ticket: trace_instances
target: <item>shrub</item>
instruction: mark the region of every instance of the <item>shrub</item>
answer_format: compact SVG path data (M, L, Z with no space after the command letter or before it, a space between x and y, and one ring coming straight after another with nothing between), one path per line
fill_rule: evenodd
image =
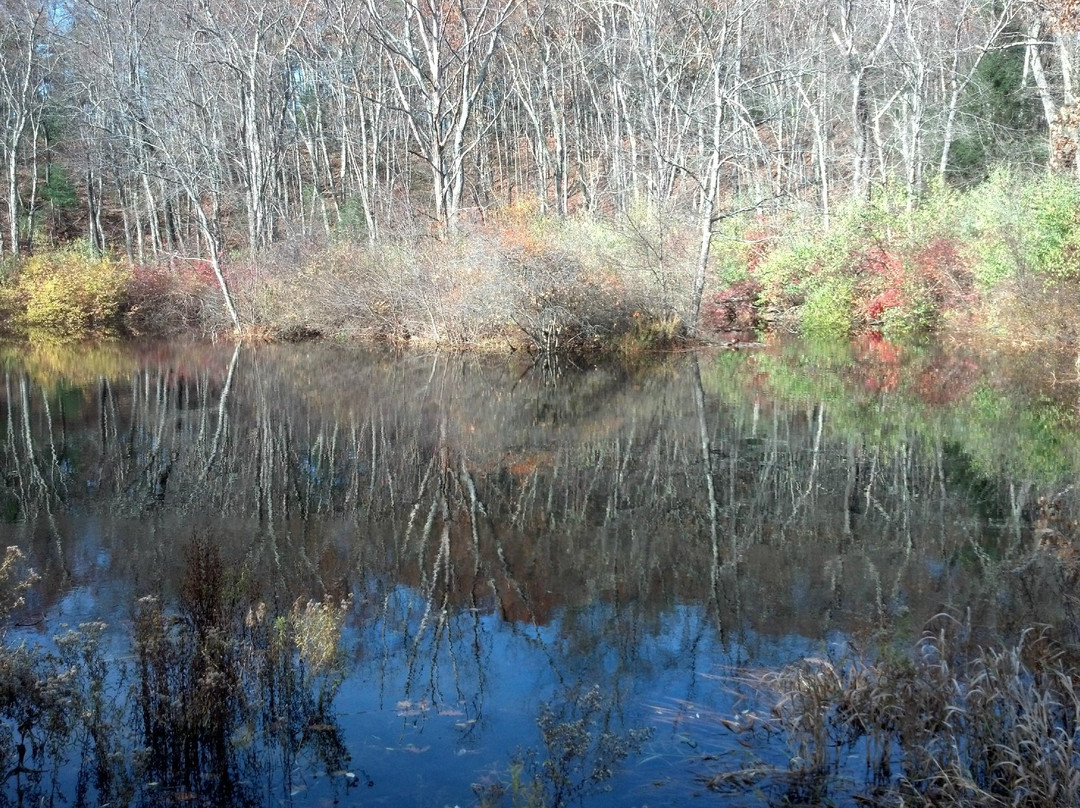
M1072 650L1051 638L1047 631L1026 630L1015 643L986 649L973 643L970 628L941 615L912 649L885 647L876 654L843 658L809 658L756 679L773 704L771 718L725 722L736 732L779 733L796 753L786 770L765 765L755 774L756 793L781 797L792 783L815 784L814 804L841 802L844 795L864 804L928 806L1075 806L1080 795L1080 777L1076 765L1080 703L1075 693ZM718 773L707 782L713 790L738 793L738 771ZM835 774L851 774L854 794L828 793L845 781ZM861 786L856 776L860 768L864 772Z
M1080 277L1080 224L1077 212L1080 207L1080 187L1074 180L1058 175L1052 175L1030 184L1024 197L1025 235L1025 259L1035 272L1048 278L1060 280L1074 280Z
M125 327L132 333L166 335L182 333L201 326L206 327L212 319L211 312L221 308L220 295L212 270L207 261L164 261L136 266L130 276L127 309L125 315Z
M759 212L753 215L738 214L725 217L714 225L711 252L711 262L721 289L739 284L752 276L757 277L759 268L779 242L778 236L783 232L785 223L777 213L771 218Z
M909 297L903 304L886 309L882 316L881 330L884 335L894 338L929 332L938 322L940 313L934 302L925 296Z
M16 546L12 545L7 547L0 557L0 619L6 619L17 609L24 605L26 594L39 577L33 570L27 568L24 553Z
M758 302L763 287L755 280L751 278L733 284L714 296L712 300L705 308L703 314L704 326L716 331L748 331L757 329L761 323Z
M1021 280L1030 276L1049 283L1056 281L1080 279L1080 222L1077 212L1080 207L1080 186L1073 179L1055 175L1042 175L1019 179L1006 170L995 171L988 181L969 195L966 236L974 255L973 269L980 286L988 290L1008 280Z
M824 232L812 218L789 224L787 242L768 250L747 251L746 275L761 286L760 304L799 312L801 331L814 336L840 336L858 328L873 328L894 335L922 332L936 326L943 310L972 303L972 281L969 263L959 250L959 213L963 205L962 195L944 188L933 188L922 205L909 210L903 193L885 188L870 202L852 202L837 211L832 229Z
M939 256L946 260L950 253L944 248L910 257L906 244L890 249L874 245L851 257L857 281L852 295L859 324L873 327L893 336L911 334L931 328L937 320L939 306L944 304L946 297L941 276L947 269L937 263Z
M811 242L786 245L777 249L759 264L756 280L762 287L762 299L765 304L785 308L798 302L802 293L800 284L807 277L816 272L816 248Z
M823 278L809 290L800 314L800 329L805 335L815 337L845 337L851 332L853 324L853 282L847 278Z
M97 256L88 250L75 246L33 256L23 264L16 280L16 295L23 305L23 318L28 326L42 329L59 336L76 336L114 331L119 325L126 304L131 272L109 256Z

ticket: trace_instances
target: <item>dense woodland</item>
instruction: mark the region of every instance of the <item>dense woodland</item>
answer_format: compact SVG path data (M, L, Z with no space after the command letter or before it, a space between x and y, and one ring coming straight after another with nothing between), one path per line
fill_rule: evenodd
M887 192L913 212L929 188L976 184L1001 162L1074 170L1079 114L1072 73L1080 51L1073 3L1014 0L579 0L557 3L512 0L2 0L0 94L4 178L2 248L14 257L81 238L92 251L111 252L132 267L188 262L190 272L211 274L236 329L249 321L230 298L228 264L256 264L281 245L323 244L344 239L372 246L397 238L448 237L512 210L539 216L678 220L683 230L688 292L679 314L696 322L708 282L718 223L745 211L800 210L828 230L838 204ZM651 264L664 269L666 244L647 243Z

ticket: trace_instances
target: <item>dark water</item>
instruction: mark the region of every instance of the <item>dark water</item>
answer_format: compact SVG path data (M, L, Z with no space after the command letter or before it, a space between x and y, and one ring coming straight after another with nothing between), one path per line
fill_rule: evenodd
M785 767L796 754L778 734L734 732L723 720L769 713L751 682L755 674L809 656L838 657L883 641L916 637L932 616L947 611L992 637L1066 619L1056 588L1071 557L1039 537L1074 518L1080 448L1073 363L1040 356L990 356L963 349L915 349L869 340L849 346L776 345L756 352L676 356L631 368L553 366L511 358L379 354L328 346L106 346L90 349L21 346L4 352L1 544L18 546L40 578L8 620L6 643L47 655L37 669L43 695L27 708L26 682L2 670L4 801L14 804L489 805L659 806L722 798L726 804L780 804L791 796L752 788L716 797L706 787L715 772L764 764ZM338 655L323 667L303 645L274 656L275 638L310 602L333 605L343 621ZM178 706L192 692L212 704L191 720ZM198 653L225 647L209 666ZM76 629L59 647L52 637Z

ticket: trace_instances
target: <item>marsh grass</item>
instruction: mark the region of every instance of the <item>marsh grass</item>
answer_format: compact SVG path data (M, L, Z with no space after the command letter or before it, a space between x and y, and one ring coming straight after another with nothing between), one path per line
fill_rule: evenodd
M6 620L15 610L21 608L25 603L25 596L39 578L38 574L27 567L25 556L17 546L8 546L0 559L0 621Z
M862 804L921 806L1074 806L1080 799L1080 705L1074 677L1077 666L1075 652L1055 640L1049 629L1028 629L1012 644L985 646L975 643L969 626L948 616L939 616L906 654L893 650L841 659L808 658L789 666L749 677L771 705L771 718L752 731L782 734L791 757L787 769L756 764L716 774L705 782L711 789L727 793L752 790L766 794L771 804L790 804L794 792L801 801L818 802L847 796Z
M28 805L45 798L63 769L75 768L77 804L159 804L192 801L208 805L263 805L265 785L277 777L284 789L307 769L341 771L349 759L331 705L344 674L345 659L340 650L342 628L352 603L299 600L282 614L243 594L242 572L230 569L209 537L196 537L187 548L185 573L175 606L156 596L143 597L133 606L131 636L119 641L105 623L87 623L68 630L49 645L0 645L0 764L6 772L5 789L14 779L17 796ZM19 606L34 577L13 547L0 564L0 607L6 615ZM134 653L115 657L113 642L128 642Z
M137 606L134 621L137 668L132 702L142 721L142 774L181 792L204 793L213 798L235 801L258 796L233 793L245 781L234 774L253 764L255 750L278 750L285 772L290 772L302 748L311 746L329 769L340 769L347 755L340 743L327 742L340 735L329 706L342 679L344 660L339 650L343 621L351 604L298 600L289 611L275 616L261 601L247 602L239 596L240 580L228 572L217 547L204 538L196 538L188 548L186 572L180 588L179 613L170 613L156 597L143 598Z

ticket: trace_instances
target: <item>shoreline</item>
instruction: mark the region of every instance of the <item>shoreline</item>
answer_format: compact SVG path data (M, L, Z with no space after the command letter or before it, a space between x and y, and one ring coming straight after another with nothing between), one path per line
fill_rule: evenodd
M643 233L649 214L637 226L584 215L557 219L508 211L465 226L453 236L425 235L370 244L347 239L298 244L286 241L255 257L238 251L219 261L220 280L207 260L165 256L142 266L76 242L12 261L0 281L0 318L11 331L35 331L66 340L100 335L225 337L233 333L247 340L289 342L321 339L510 353L520 350L572 356L631 355L700 343L756 342L762 334L794 332L809 338L833 339L873 333L900 341L953 331L997 342L1077 346L1080 330L1073 323L1080 297L1080 182L1055 175L999 173L969 191L939 188L910 210L885 197L835 210L827 230L814 212L752 210L717 224L698 302L699 261L693 216L672 217L657 233Z

